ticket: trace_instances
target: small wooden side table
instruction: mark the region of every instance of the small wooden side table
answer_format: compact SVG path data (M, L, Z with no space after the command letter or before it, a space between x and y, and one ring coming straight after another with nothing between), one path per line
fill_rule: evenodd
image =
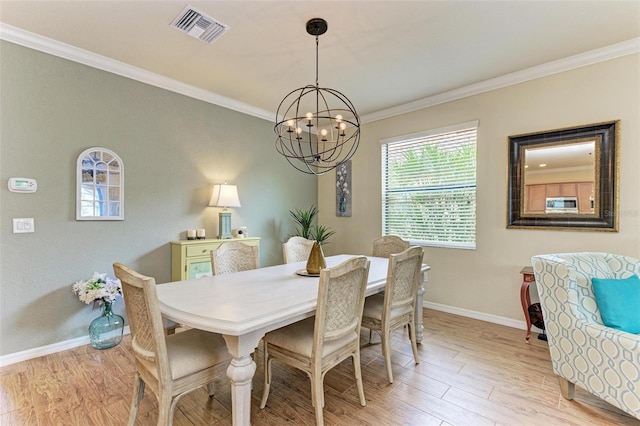
M534 273L532 267L528 266L523 268L520 272L523 276L523 281L521 287L520 295L522 307L526 322L527 326L527 331L525 340L528 345L531 333L531 319L529 315L528 309L531 304L529 289L530 283L535 283L535 278Z

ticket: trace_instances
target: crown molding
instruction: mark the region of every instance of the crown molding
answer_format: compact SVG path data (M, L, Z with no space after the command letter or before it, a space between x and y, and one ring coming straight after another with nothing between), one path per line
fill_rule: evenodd
M226 108L269 121L273 120L275 113L202 89L172 79L122 62L5 24L0 22L0 39L4 40L105 71ZM629 40L547 63L476 83L400 105L360 116L361 123L377 121L479 94L605 61L640 52L640 36Z
M275 113L244 103L223 96L131 65L76 47L2 23L0 27L0 38L7 41L62 58L125 77L222 107L253 116L270 121L274 119Z
M371 122L388 118L441 104L479 94L563 72L582 67L640 52L640 36L629 40L547 63L476 83L424 98L408 103L361 116L361 122Z

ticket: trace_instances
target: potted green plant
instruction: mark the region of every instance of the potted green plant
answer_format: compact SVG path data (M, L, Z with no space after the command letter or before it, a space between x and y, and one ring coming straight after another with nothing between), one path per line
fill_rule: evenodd
M317 241L319 245L323 245L327 243L330 237L335 234L335 231L330 228L326 227L322 225L316 225L311 228L310 233L310 237L307 239L311 239Z
M298 209L288 211L296 224L296 227L293 236L300 236L307 239L316 241L321 245L325 244L331 236L335 234L335 231L328 227L321 225L314 225L313 223L319 211L316 206L312 205L308 210L302 210Z
M326 263L321 245L326 244L331 236L335 234L335 231L323 225L314 225L313 222L319 211L316 206L312 205L308 210L299 210L289 211L296 224L295 235L315 241L307 262L306 269L307 273L315 275L320 273L321 269L326 268Z
M289 211L296 224L294 236L300 236L307 239L312 239L311 234L312 229L314 220L318 213L318 210L316 206L312 205L308 210L302 210L298 209Z

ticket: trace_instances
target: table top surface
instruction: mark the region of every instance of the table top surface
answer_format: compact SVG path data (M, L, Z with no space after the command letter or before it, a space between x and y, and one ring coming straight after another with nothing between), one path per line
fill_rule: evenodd
M316 307L319 277L299 276L296 272L306 267L305 261L222 275L174 282L157 285L157 293L162 314L172 320L196 328L224 334L237 336L257 330L271 329L314 315ZM367 294L375 294L383 289L386 281L388 262L386 258L369 257L370 265ZM326 258L327 267L333 267L355 255L337 255ZM429 269L428 265L423 265L423 272Z

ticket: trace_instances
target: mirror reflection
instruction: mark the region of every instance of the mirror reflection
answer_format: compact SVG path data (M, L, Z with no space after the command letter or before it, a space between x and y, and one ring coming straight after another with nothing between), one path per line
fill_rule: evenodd
M79 155L77 162L77 179L76 220L123 220L123 215L123 166L121 160L114 152L104 148L90 148Z
M524 152L524 214L531 215L553 215L582 214L593 215L596 207L596 167L598 155L595 139L589 140L578 140L526 148Z
M590 230L618 232L618 186L619 120L584 126L509 136L507 207L507 228L538 228L572 230Z

